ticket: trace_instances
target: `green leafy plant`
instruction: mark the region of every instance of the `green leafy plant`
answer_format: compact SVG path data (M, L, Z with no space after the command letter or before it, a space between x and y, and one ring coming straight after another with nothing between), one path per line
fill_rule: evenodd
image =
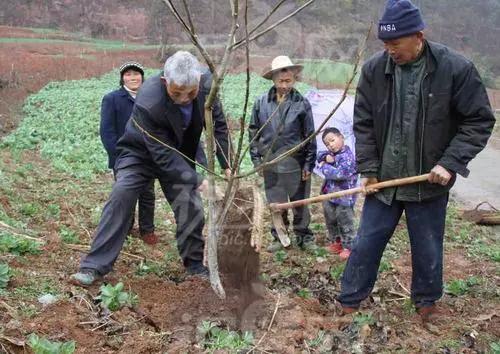
M330 274L331 278L338 281L342 275L345 268L345 263L340 263L342 264L338 264L330 268Z
M376 322L371 313L363 313L357 312L359 313L356 313L353 320L355 324L361 327L366 324L368 325L372 325Z
M490 342L491 354L500 354L500 342L492 342L491 344Z
M59 205L53 204L49 204L47 207L47 211L50 216L56 218L58 218L60 215L60 209Z
M379 266L379 273L381 273L386 272L392 270L392 264L390 262L383 260L382 260Z
M135 271L136 276L137 275L142 276L149 274L155 274L159 276L161 276L164 272L164 271L161 266L157 263L152 262L148 261L141 261L138 265Z
M325 230L325 224L323 223L310 223L310 228L314 233L318 233Z
M281 264L286 260L288 256L286 251L284 250L279 250L274 253L274 259L277 263Z
M500 245L496 244L487 244L482 240L476 240L468 250L469 255L475 257L483 257L485 256L491 260L495 262L500 262Z
M98 300L101 300L101 305L111 311L116 311L125 306L132 307L138 304L138 296L130 292L126 292L122 291L124 287L124 283L120 282L114 286L111 284L102 285L100 288L100 293L97 297Z
M17 255L34 254L40 253L40 243L30 239L27 239L14 236L8 233L4 233L0 232L0 253L9 253Z
M317 257L325 258L326 257L330 254L329 253L327 249L323 247L319 247L314 250L314 255Z
M470 277L469 279L465 280L456 279L451 281L450 282L445 284L445 292L453 296L461 296L467 293L471 287L472 287L479 284L480 282L478 278L476 277Z
M403 312L407 315L411 315L416 313L416 310L414 305L410 298L406 299L405 299L402 305Z
M238 332L220 328L217 323L209 321L203 321L199 327L198 325L198 331L203 339L201 344L208 350L211 352L218 350L227 350L231 352L236 352L242 350L249 349L254 342L254 338L251 332L246 332L239 334Z
M61 342L53 342L45 338L32 333L28 337L28 346L32 349L35 354L70 354L74 353L77 344L73 341Z
M311 291L307 288L301 288L297 293L298 296L305 299L308 299L312 297L312 295Z
M325 332L321 330L320 330L315 338L309 341L306 341L308 345L310 348L314 348L318 347L323 344L323 343L325 339Z
M5 288L6 288L10 279L11 274L10 269L8 265L4 263L0 263L0 289Z
M99 137L99 110L102 97L117 87L117 72L113 71L101 77L83 80L75 80L49 83L43 89L27 98L23 108L23 120L15 132L2 139L0 146L6 146L15 151L38 148L43 158L50 160L55 169L68 173L75 177L90 180L97 174L107 172L107 158ZM221 97L224 109L229 119L239 119L243 111L245 92L240 88L245 86L246 73L234 75L227 75L222 86ZM253 103L259 95L269 90L271 83L258 75L252 73L251 78L249 101ZM246 172L253 167L248 154L245 154L241 172ZM296 88L304 94L310 87L302 83L297 83ZM155 69L149 69L144 73L148 77L157 73ZM253 104L249 104L247 108L247 119L249 119ZM21 174L27 175L28 172L23 170Z
M75 231L72 230L64 226L62 226L59 233L62 241L65 243L72 244L78 244L80 241L78 236Z
M39 212L39 207L37 204L33 203L27 203L22 205L19 211L22 214L25 216L31 217L35 215Z

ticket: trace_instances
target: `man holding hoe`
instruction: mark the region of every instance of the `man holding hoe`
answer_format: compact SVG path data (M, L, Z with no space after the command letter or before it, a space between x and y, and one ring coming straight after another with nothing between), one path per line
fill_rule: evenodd
M366 196L358 234L343 275L341 293L338 299L345 314L357 311L361 302L372 292L383 252L396 227L403 212L405 212L412 254L412 270L411 299L423 321L437 319L435 302L441 298L443 286L443 241L448 194L458 173L466 178L469 173L466 165L485 147L495 122L486 91L476 68L470 61L445 46L426 40L423 30L425 26L419 9L408 0L389 0L379 24L378 37L383 41L385 50L376 54L364 64L356 94L354 114L354 128L358 168L366 194L375 193ZM377 191L369 186L380 181L417 175L429 173L428 182Z

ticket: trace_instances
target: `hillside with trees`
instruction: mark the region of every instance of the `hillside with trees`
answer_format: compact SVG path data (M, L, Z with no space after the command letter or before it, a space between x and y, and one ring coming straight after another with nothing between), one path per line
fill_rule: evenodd
M169 45L187 43L187 39L161 0L146 1L114 0L105 1L87 0L21 0L14 2L5 2L0 10L0 24L14 26L55 28L97 38L126 40L144 43ZM297 58L324 58L343 61L350 60L361 42L371 22L376 24L385 0L342 0L334 1L318 0L294 18L261 38L253 45L252 53L271 56L284 51ZM469 1L465 0L414 0L421 8L428 27L427 32L429 38L449 45L475 61L489 87L500 87L500 0ZM224 42L224 34L229 26L229 19L224 0L199 0L190 4L194 19L204 42L208 44ZM276 0L257 0L251 2L250 18L261 18L276 4ZM279 18L302 0L288 0L269 22ZM369 42L369 54L381 48L373 34Z

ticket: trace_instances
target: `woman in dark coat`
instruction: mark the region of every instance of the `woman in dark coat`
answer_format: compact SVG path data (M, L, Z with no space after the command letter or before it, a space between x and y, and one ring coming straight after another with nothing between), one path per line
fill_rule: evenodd
M114 171L115 161L117 157L116 152L116 145L119 139L124 133L126 124L130 117L137 92L142 84L144 79L144 70L142 65L136 62L126 62L120 68L120 89L116 90L105 95L102 101L101 111L100 132L101 140L108 154L108 167ZM139 197L139 206L138 210L139 218L139 230L142 240L149 244L157 244L158 238L154 231L154 208L155 204L154 185L153 179ZM132 218L130 227L132 228L134 223L134 218Z

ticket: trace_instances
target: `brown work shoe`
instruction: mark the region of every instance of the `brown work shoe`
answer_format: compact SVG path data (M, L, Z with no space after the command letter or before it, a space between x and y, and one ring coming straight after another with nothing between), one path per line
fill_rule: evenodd
M436 309L436 305L432 304L434 305L416 308L416 311L417 313L421 318L424 322L428 320L435 315L437 311Z
M416 311L423 323L429 323L439 325L443 321L443 317L441 312L435 304L433 304L429 306L421 307L417 308Z
M339 301L335 301L335 311L337 315L342 316L343 316L355 313L359 311L359 307L350 307L342 305Z
M159 238L154 232L150 232L141 236L141 238L143 241L145 243L149 245L155 245L159 242Z
M358 312L359 310L359 308L353 307L342 306L342 314L345 315L346 315Z

